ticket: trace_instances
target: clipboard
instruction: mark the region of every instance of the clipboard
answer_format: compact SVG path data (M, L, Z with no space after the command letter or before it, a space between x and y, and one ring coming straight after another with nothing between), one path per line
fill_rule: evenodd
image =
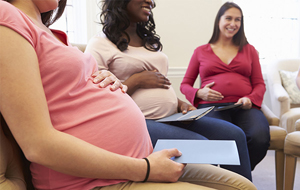
M214 111L221 111L230 109L235 108L241 107L243 104L241 103L237 104L234 104L226 106L220 106L215 108Z
M158 120L155 121L158 122L164 122L181 121L191 121L199 119L211 111L214 107L215 106L210 106L212 107L202 108L190 111L185 114L179 113L174 114L170 116L168 116Z

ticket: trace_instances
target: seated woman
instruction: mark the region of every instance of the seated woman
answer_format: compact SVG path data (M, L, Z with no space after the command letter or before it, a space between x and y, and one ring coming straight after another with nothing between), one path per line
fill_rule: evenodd
M233 123L241 128L246 134L251 166L252 171L265 156L269 146L270 137L269 130L269 124L260 109L265 90L265 86L261 71L258 55L254 47L248 43L244 33L243 15L240 7L233 2L226 2L219 10L216 16L213 35L208 44L203 45L197 48L194 52L183 80L180 87L181 91L192 104L201 108L211 106L223 106L242 103L241 109L237 108L220 111L212 111L206 116L222 119ZM201 79L201 88L194 88L193 85L199 74Z
M159 38L155 33L155 25L151 11L154 6L154 2L150 0L133 0L127 1L109 0L105 0L102 9L100 19L102 19L103 31L91 39L87 46L86 51L92 54L96 58L99 70L109 70L119 78L122 82L128 86L128 93L140 108L146 119L147 126L153 145L155 145L157 139L198 139L202 135L211 140L235 140L238 148L241 162L241 166L222 166L222 167L238 173L246 177L251 180L251 174L250 165L245 135L243 131L238 127L228 122L221 120L208 117L204 117L198 120L187 123L178 122L164 123L154 121L177 112L181 112L185 113L189 110L196 108L178 99L169 81L166 77L168 69L168 59L166 55L161 52L162 45Z
M6 47L0 49L0 110L18 144L31 164L31 171L34 185L36 189L78 189L82 190L99 189L111 190L120 189L212 189L200 185L213 186L220 189L256 189L250 181L234 173L212 166L198 165L188 166L172 161L170 157L182 155L177 149L170 149L152 153L152 146L143 115L132 99L119 89L111 91L111 86L101 88L93 82L94 78L91 76L97 69L96 61L89 55L70 45L65 33L47 28L62 14L67 0L49 0L45 1L37 0L7 0L0 2L0 43ZM178 180L190 182L177 182ZM152 181L144 183L140 181Z

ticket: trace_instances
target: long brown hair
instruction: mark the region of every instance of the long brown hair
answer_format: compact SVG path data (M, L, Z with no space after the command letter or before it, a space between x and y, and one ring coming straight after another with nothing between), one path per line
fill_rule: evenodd
M63 13L66 6L67 0L60 0L57 9L53 10L43 13L41 13L41 16L43 24L48 27L56 21L56 20L60 18ZM14 2L12 1L14 0L3 0L8 2L10 3ZM55 12L55 15L52 14Z
M247 44L248 44L247 38L246 38L244 30L244 22L243 13L240 7L236 4L232 2L227 2L222 5L217 14L215 20L213 33L211 38L209 41L209 43L216 43L219 38L220 33L219 24L221 16L229 9L232 8L236 8L240 10L241 14L241 25L239 31L233 36L233 40L232 38L234 44L239 47L239 50L242 50L243 46Z

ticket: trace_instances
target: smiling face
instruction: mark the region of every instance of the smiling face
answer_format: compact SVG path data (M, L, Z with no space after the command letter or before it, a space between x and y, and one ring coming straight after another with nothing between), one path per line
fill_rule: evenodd
M131 22L147 22L151 13L152 8L154 7L154 3L153 0L131 0L128 4L126 9L129 16Z
M220 18L219 24L220 36L218 37L232 38L239 30L241 26L242 14L239 9L233 7L233 8L228 9Z

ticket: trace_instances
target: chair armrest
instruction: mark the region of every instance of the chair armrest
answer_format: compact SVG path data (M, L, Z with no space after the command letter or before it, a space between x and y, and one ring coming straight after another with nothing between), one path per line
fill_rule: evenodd
M78 49L82 51L83 52L84 52L86 48L86 44L79 44L71 43L73 47L74 46L78 47Z
M296 131L300 131L300 119L298 119L295 124L295 129Z
M279 118L264 104L262 104L261 109L262 113L263 112L269 123L269 125L279 126Z
M288 94L284 88L281 84L275 83L277 84L273 84L273 88L271 92L269 93L273 93L273 99L271 99L272 107L273 111L277 113L275 114L278 114L278 116L282 116L282 115L290 110L290 99Z
M283 102L289 100L289 96L288 94L282 85L278 83L274 83L276 84L273 84L273 91L272 94L273 92L275 97L279 102Z

